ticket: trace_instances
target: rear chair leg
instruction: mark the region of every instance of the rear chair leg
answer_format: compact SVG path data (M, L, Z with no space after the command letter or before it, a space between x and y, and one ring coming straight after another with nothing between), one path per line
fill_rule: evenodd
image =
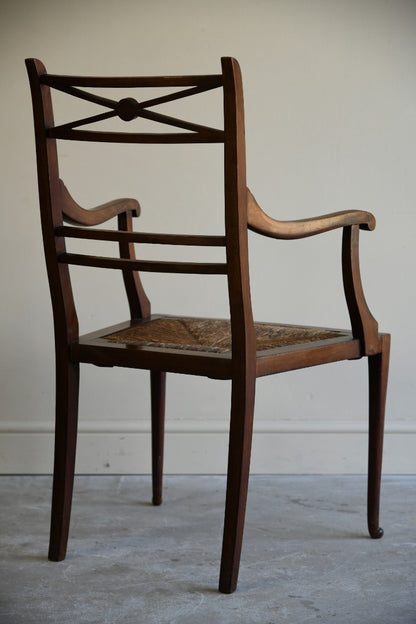
M151 377L151 408L152 430L152 480L153 494L152 501L153 505L160 505L162 501L163 460L164 442L165 401L166 387L166 372L150 371Z
M66 555L71 509L74 475L76 447L79 389L79 364L75 363L58 361L56 365L56 420L54 469L52 503L50 539L48 558L53 561L62 561Z
M382 334L381 339L381 352L368 357L369 373L369 445L368 468L368 492L367 501L368 529L371 537L376 539L383 537L383 530L379 525L380 488L381 478L384 424L384 420L388 374L390 346L390 335Z

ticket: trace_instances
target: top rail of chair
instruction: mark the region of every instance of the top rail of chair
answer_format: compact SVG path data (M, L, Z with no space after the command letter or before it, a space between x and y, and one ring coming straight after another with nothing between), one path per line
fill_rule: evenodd
M172 76L123 77L106 77L58 75L45 73L40 76L40 83L53 87L77 86L84 87L119 88L152 87L197 86L213 88L222 86L223 82L222 74L202 75Z

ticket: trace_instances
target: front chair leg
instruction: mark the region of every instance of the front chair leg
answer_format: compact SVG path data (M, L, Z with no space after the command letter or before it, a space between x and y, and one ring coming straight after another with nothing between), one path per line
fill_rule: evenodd
M56 420L54 469L52 503L50 539L48 558L53 561L60 561L65 558L68 538L72 499L74 476L77 430L79 387L79 364L66 361L57 361L56 368Z
M242 544L248 484L251 450L254 406L255 379L250 379L243 383L233 380L232 385L231 417L230 426L226 502L219 588L220 592L229 594L235 591L237 584Z
M384 422L390 347L390 335L382 334L381 339L381 353L369 356L368 360L369 372L369 445L368 468L368 496L367 501L368 529L371 537L375 539L383 537L383 530L379 525L380 490L381 480Z
M152 370L151 372L151 408L152 430L152 482L153 494L152 501L153 505L160 505L162 501L163 460L164 444L165 399L166 387L166 373Z

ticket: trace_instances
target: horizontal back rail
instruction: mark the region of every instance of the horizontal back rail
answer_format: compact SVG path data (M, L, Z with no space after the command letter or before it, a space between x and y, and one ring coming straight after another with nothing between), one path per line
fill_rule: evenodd
M227 275L227 265L224 263L206 263L184 262L154 261L130 259L125 259L86 255L82 254L63 253L58 256L58 262L65 264L111 269L128 270L134 270L150 272L187 274L220 274Z
M67 140L123 143L163 144L186 143L222 143L224 140L224 132L220 130L214 130L204 133L139 133L74 130L67 128L51 128L46 130L46 137Z
M115 230L93 230L85 228L61 226L55 229L56 236L64 236L70 238L95 240L151 244L189 246L203 246L220 247L225 246L226 242L225 236L186 235L132 232L127 232Z
M40 76L40 82L51 87L68 86L79 87L112 88L158 87L189 86L201 86L214 88L222 86L222 74L202 75L176 76L118 77L105 77L77 76L59 75L48 73Z

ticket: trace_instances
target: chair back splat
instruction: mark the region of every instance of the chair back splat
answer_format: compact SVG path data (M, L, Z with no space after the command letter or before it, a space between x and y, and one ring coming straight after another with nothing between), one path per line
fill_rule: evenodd
M234 58L222 58L220 74L207 75L138 77L95 77L48 74L44 65L37 59L26 59L33 105L42 232L54 319L56 370L56 433L49 559L57 561L65 558L68 540L76 448L80 363L150 370L151 394L153 505L162 503L163 450L166 372L174 372L232 380L225 518L219 588L224 593L232 593L237 586L248 485L256 377L343 360L368 357L370 376L368 508L368 526L371 537L380 537L379 508L384 414L389 358L389 334L381 334L366 302L360 277L358 254L359 229L372 230L375 226L374 216L365 211L343 211L297 221L280 221L265 214L247 187L243 92L240 67ZM136 199L119 198L88 210L77 204L59 175L57 141L142 144L160 144L222 144L224 160L224 233L219 235L154 233L133 230L133 219L140 216L140 205ZM251 303L248 254L248 230L273 238L289 240L317 235L338 228L343 228L342 271L347 306L352 326L345 330L254 321ZM230 315L228 319L197 318L153 313L139 275L141 271L148 272L227 276ZM70 276L71 265L121 270L131 317L118 324L80 336ZM185 120L155 111L155 107L217 89L223 92L223 128L217 128ZM224 262L148 260L137 258L134 247L143 244L224 248ZM100 107L96 114L55 126L51 96L57 91ZM118 257L67 252L66 240L118 242ZM128 125L138 118L159 124L159 132L136 132ZM126 122L127 131L106 130L99 123L113 119ZM117 229L95 228L117 218ZM121 99L106 96L118 90ZM159 96L145 94L150 87L152 94L160 88ZM131 96L132 91L141 93L142 99Z

